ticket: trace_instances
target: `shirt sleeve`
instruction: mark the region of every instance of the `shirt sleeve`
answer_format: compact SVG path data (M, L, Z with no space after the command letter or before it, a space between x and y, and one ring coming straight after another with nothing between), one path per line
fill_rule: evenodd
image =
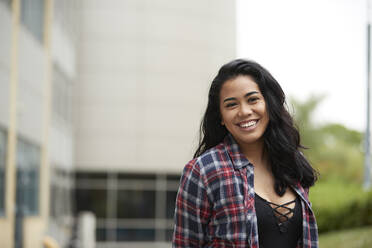
M174 217L175 223L172 243L172 247L202 247L205 240L207 227L210 217L211 212L210 207L211 206L203 179L201 174L199 165L193 160L185 166L181 179L176 201L175 215Z

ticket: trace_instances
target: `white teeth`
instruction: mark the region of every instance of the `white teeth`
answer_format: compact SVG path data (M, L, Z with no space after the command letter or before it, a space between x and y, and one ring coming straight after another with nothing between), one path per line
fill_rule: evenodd
M250 121L250 122L242 124L239 126L245 128L250 127L256 124L258 122L256 121Z

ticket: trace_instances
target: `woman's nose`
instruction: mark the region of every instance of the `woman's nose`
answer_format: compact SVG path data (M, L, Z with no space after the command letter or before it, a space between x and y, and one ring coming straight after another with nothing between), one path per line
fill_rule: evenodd
M252 109L251 106L250 106L246 104L242 104L240 107L239 112L238 111L239 116L247 116L251 114L252 113Z

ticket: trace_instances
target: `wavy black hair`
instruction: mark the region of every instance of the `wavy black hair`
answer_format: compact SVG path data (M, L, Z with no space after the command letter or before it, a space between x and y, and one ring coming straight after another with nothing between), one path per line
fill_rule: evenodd
M221 125L220 102L220 91L223 84L227 81L235 78L239 76L250 76L258 85L265 100L269 118L269 122L264 134L264 148L267 153L271 167L275 180L275 190L278 195L282 196L285 192L288 186L297 184L299 182L304 188L308 188L313 185L317 179L318 174L303 155L300 150L304 148L300 143L300 135L294 124L293 120L286 108L285 95L280 85L268 71L256 62L242 59L236 59L222 66L213 80L209 90L208 103L200 128L199 143L198 147L194 155L195 159L207 150L222 142L228 132L224 125Z

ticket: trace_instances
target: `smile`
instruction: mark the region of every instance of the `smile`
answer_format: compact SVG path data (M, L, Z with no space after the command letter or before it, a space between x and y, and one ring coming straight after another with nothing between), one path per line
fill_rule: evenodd
M254 128L254 126L255 128L259 120L249 120L251 121L247 121L241 122L237 124L240 128L247 129L249 130Z

